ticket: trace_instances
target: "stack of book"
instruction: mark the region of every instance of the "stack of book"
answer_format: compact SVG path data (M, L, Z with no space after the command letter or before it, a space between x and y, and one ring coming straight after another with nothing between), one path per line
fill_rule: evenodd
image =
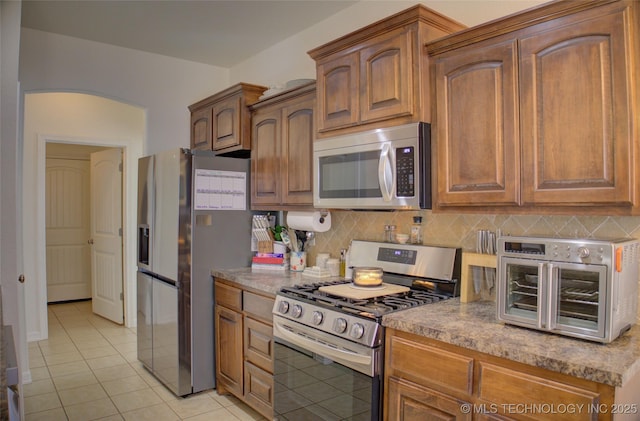
M287 270L290 266L289 257L288 253L262 253L258 252L252 259L252 269L269 270Z

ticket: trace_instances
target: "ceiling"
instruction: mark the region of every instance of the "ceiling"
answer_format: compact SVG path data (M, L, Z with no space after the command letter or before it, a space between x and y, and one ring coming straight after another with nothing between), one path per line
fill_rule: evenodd
M287 0L283 1L261 0L254 1L246 0L225 1L221 0L141 0L22 0L22 27L65 35L217 66L228 68L356 3L358 1L324 0Z

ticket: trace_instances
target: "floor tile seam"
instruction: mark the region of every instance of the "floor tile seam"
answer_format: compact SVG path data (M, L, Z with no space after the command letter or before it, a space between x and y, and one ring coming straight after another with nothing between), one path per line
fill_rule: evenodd
M112 402L114 406L117 410L119 415L123 415L124 413L119 409L114 400L112 396L109 396L109 398ZM160 403L165 403L166 403L158 393L153 390L153 388L149 387L150 391L156 396L160 399ZM143 407L134 409L130 411L125 412L129 412L141 409L148 407L149 406L145 406ZM167 404L172 410L175 413L171 407ZM154 405L158 405L159 403L154 404ZM120 395L115 395L118 396L122 396ZM176 416L180 417L176 414Z
M125 414L130 414L134 412L139 410L156 406L164 405L170 409L172 413L176 416L178 420L182 420L185 418L180 417L171 407L168 403L163 400L161 403L159 403L145 407L136 409L122 413L119 412L120 416L121 415L126 419Z

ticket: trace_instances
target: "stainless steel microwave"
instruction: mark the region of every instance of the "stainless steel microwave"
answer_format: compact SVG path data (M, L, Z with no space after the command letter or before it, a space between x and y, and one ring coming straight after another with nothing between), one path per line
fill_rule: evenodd
M612 240L542 238L505 236L498 239L498 282L497 295L498 319L507 323L603 343L611 342L635 324L637 315L638 265L640 258L640 243L634 239Z
M313 175L314 207L321 208L374 210L389 210L393 209L410 210L431 208L431 147L430 124L421 122L386 128L372 130L331 138L316 140L313 147Z

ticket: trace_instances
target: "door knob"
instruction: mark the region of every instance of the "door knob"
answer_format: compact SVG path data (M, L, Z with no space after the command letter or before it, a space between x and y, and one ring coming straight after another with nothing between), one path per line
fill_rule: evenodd
M94 240L92 238L88 240L88 244L92 245L94 244Z
M25 282L25 278L24 274L20 274L18 278L18 280L20 283L24 283Z

